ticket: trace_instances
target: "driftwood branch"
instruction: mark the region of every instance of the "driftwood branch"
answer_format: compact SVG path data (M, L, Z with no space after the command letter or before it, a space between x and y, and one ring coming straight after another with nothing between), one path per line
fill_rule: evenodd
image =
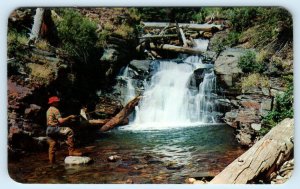
M215 29L217 30L221 30L223 29L222 25L208 24L197 24L183 23L179 23L178 26L181 28L186 28L191 30L202 31L211 31ZM171 25L176 25L175 23L170 23L172 24L165 22L143 22L144 28L163 28L167 27Z
M101 127L100 131L104 132L109 130L121 124L130 114L134 109L136 105L137 105L139 101L142 97L140 96L138 96L136 97L125 105L125 107L115 116L106 123Z
M238 158L229 165L210 182L214 184L235 184L244 184L249 182L263 175L263 176L268 178L269 175L285 161L289 158L293 150L294 119L286 119L281 122L275 127L266 135L260 140L254 144L251 148Z
M151 49L162 50L171 51L179 53L196 54L201 54L204 52L198 49L195 49L186 47L182 47L173 45L165 44L161 44L157 45L153 43L151 43L149 44Z

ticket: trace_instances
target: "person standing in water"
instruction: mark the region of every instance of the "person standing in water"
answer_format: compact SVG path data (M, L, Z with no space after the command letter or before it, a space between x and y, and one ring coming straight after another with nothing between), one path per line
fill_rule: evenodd
M51 98L50 96L48 103L50 106L46 113L47 121L47 127L46 134L48 138L49 150L49 162L51 163L55 163L55 154L57 150L56 145L57 147L58 140L61 136L62 137L66 138L66 142L68 146L69 157L70 156L80 156L83 154L80 152L75 150L74 143L74 133L72 129L63 125L68 122L69 122L76 117L75 115L71 115L67 117L63 118L62 117L58 108L60 100L57 96L52 96Z

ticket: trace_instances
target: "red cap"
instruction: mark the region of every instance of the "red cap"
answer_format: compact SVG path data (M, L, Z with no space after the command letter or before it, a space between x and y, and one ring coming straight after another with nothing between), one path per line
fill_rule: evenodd
M49 104L51 104L55 102L59 102L60 100L57 96L53 96L49 98L48 103Z

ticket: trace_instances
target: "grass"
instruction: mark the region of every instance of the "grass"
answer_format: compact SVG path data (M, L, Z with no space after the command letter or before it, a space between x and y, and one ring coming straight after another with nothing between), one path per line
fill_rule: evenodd
M23 52L24 47L27 45L28 41L28 39L25 34L21 33L17 33L16 31L9 31L8 34L7 39L8 57L15 57L19 54L22 54Z
M22 45L26 45L28 41L28 39L25 34L14 32L16 31L10 31L12 32L8 32L8 45L15 43L17 43Z
M134 28L133 28L126 24L123 24L119 26L114 32L116 34L120 36L125 39L130 39L134 33Z
M38 40L35 44L35 46L39 49L47 51L51 50L49 48L49 45L47 41L45 40Z
M242 78L241 83L242 90L244 90L248 88L255 87L259 87L261 88L265 87L269 87L270 85L268 77L262 75L258 73L252 73L254 74L250 74L247 76Z

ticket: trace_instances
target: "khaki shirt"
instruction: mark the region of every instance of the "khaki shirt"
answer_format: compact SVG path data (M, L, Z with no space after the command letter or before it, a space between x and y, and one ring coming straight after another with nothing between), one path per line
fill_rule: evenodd
M52 106L50 106L49 109L48 109L46 114L47 118L47 126L59 126L60 124L58 120L58 119L62 117L61 116L60 112L56 107Z

